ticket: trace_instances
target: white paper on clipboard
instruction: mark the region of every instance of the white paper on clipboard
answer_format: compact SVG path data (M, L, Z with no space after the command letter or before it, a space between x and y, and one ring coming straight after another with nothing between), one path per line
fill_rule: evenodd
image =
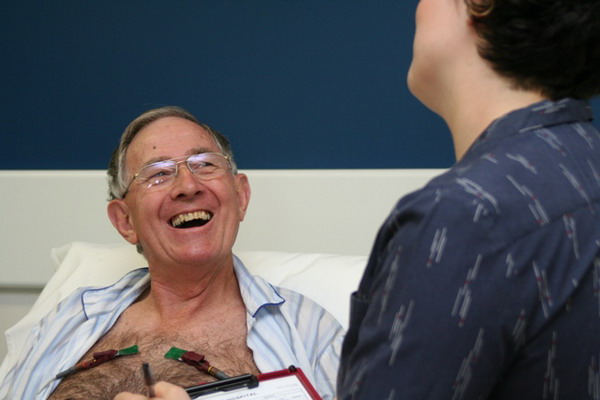
M315 389L306 378L300 369L294 368L289 370L284 370L262 375L259 375L259 383L257 387L251 388L243 388L207 394L194 397L191 399L206 400L321 400Z

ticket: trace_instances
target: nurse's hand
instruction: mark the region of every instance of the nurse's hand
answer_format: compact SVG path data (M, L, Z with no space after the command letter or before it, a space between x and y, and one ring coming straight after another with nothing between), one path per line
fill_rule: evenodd
M179 386L175 385L165 382L157 382L154 386L156 396L151 399L174 400L190 400L190 398L184 389ZM122 392L115 396L114 400L147 400L151 398L143 395L130 393L126 392Z

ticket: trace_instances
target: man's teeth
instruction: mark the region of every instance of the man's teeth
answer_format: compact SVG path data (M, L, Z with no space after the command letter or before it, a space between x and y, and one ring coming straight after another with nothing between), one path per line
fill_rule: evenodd
M181 214L172 219L171 223L173 227L177 227L188 221L198 220L209 221L211 218L211 214L205 211L190 212L192 213Z

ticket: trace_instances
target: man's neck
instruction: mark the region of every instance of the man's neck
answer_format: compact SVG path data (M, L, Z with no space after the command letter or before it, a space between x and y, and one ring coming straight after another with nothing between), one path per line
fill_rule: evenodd
M207 315L216 315L234 307L244 307L237 280L232 263L227 264L188 266L168 270L165 274L162 269L151 268L151 285L148 293L139 300L140 305L148 315L152 315L156 322L162 324L169 322L179 322L190 321L194 316Z

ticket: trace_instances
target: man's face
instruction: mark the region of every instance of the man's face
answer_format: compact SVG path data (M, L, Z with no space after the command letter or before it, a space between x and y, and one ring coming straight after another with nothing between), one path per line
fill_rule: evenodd
M203 181L190 172L186 164L180 163L177 176L169 183L149 188L138 181L133 181L124 200L115 200L115 205L109 205L109 215L120 233L131 243L140 243L150 266L196 264L204 262L221 262L231 257L231 250L237 234L239 223L244 217L250 194L247 178L242 174L234 175L229 171L214 179ZM153 162L204 152L220 152L219 148L210 135L200 126L185 119L174 117L166 117L153 122L138 133L130 145L126 155L126 166L129 176L133 176L143 167ZM175 227L173 223L178 216L209 218L207 223L199 223L186 228ZM115 224L114 213L123 216L121 225Z

